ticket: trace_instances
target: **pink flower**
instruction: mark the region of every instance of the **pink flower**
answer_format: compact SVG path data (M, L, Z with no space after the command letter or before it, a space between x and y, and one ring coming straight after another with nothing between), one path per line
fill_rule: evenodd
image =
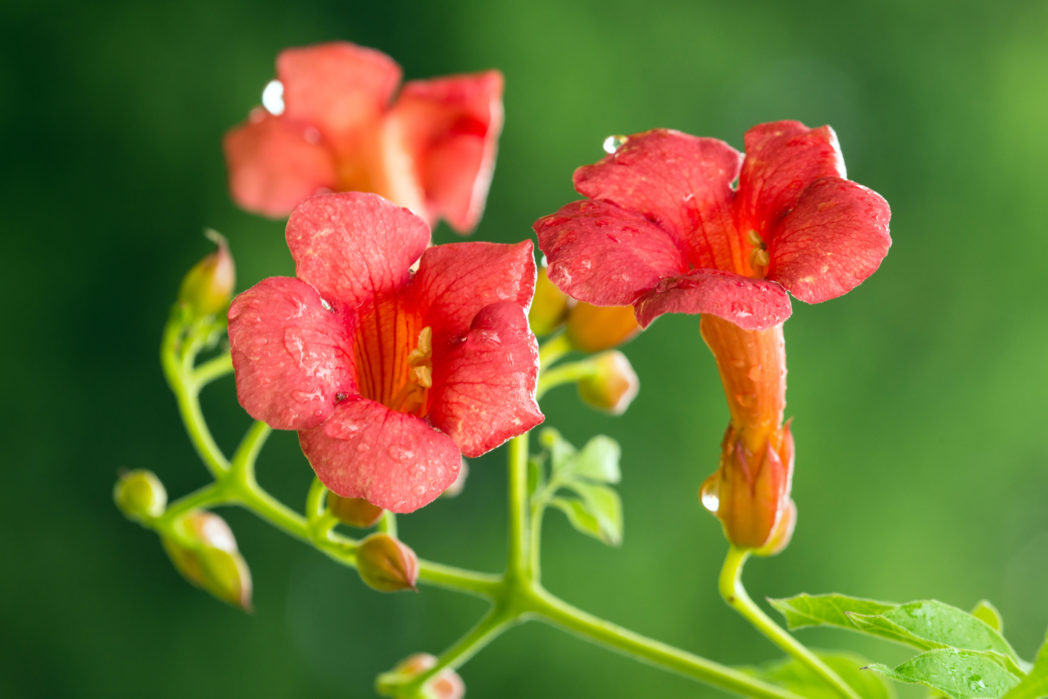
M277 58L277 81L271 82L263 96L265 108L255 108L246 122L227 133L224 142L233 198L242 208L273 217L283 217L308 197L324 191L372 191L411 209L432 225L441 217L462 234L473 230L482 213L494 165L497 141L502 125L502 75L497 71L407 82L394 102L390 103L401 77L401 68L384 53L343 42L284 50Z
M360 498L395 512L410 512L432 501L457 478L462 456L475 457L532 428L543 419L534 398L537 373L537 343L525 320L536 276L530 241L509 245L475 242L428 247L429 229L419 217L373 194L347 193L314 196L293 210L287 225L287 239L298 278L269 277L235 298L229 312L229 334L239 400L250 415L278 429L297 429L302 448L321 481L340 497Z
M765 329L782 322L792 313L788 294L813 304L845 294L875 271L890 247L888 205L880 195L847 179L836 136L829 126L810 129L795 120L756 125L745 134L746 158L722 141L659 129L632 136L617 150L594 165L579 168L574 175L575 188L590 199L569 204L534 224L541 248L547 257L549 278L572 297L598 305L634 305L639 323L645 327L663 312L713 314L747 329Z

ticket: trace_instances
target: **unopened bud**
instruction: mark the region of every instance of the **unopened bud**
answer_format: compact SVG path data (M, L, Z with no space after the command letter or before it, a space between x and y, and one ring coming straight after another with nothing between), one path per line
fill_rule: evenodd
M546 267L542 265L538 272L533 300L528 316L529 325L536 336L548 335L558 329L563 323L568 311L570 303L569 297L552 283L548 277Z
M617 347L630 339L640 332L640 327L636 320L635 314L632 306L596 306L579 301L569 312L566 321L566 335L574 348L587 353L592 353Z
M235 270L233 261L225 238L215 231L208 230L204 233L218 248L198 262L183 278L178 295L178 303L187 307L193 316L200 317L216 314L224 311L229 303L235 285Z
M441 671L428 681L416 696L422 699L461 699L465 694L465 686L460 676L453 670L449 668ZM431 654L419 653L411 656L402 661L394 668L393 673L409 678L424 673L437 665L437 658ZM408 699L407 695L402 695L404 699Z
M383 508L374 505L366 500L358 498L343 498L329 491L327 499L327 506L330 512L341 522L354 527L363 528L369 528L376 524L384 512Z
M252 582L247 564L239 553L234 536L227 523L220 516L204 511L194 511L184 516L175 523L176 532L162 536L163 545L176 568L187 580L221 600L246 611L251 609Z
M464 457L461 461L460 469L455 479L452 483L442 494L443 497L453 498L458 496L464 489L468 474L469 469L467 461Z
M148 470L138 469L121 474L114 489L114 500L118 508L129 518L139 520L152 519L161 516L166 508L167 496L165 488L155 474Z
M768 540L761 548L754 550L754 555L765 556L778 555L789 543L796 525L797 510L794 502L791 498L788 502Z
M639 380L628 359L621 352L612 350L595 356L586 361L595 369L592 374L580 380L577 385L580 398L588 405L615 415L620 415L626 410L639 391Z
M385 592L392 592L409 589L415 590L418 576L418 558L412 549L395 538L383 533L375 533L364 539L357 550L357 565L359 574L365 583L374 589Z

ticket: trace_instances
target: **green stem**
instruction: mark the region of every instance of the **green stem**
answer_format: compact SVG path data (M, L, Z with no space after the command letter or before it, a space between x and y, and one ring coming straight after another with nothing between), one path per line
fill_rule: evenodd
M594 375L597 370L589 360L582 360L558 366L540 374L536 391L536 399L540 399L548 390L560 385L574 383Z
M527 462L529 455L529 434L525 433L512 439L508 447L508 506L509 516L508 529L509 535L506 574L507 581L523 579L529 574L528 564Z
M535 603L533 611L545 620L570 632L630 657L682 675L744 696L772 699L803 699L793 693L763 682L740 671L638 634L582 611L539 588L533 592Z
M397 538L397 522L395 514L387 510L384 510L377 524L377 530L393 538Z
M539 348L539 358L541 367L548 367L572 350L572 345L563 332L546 340Z
M843 697L850 699L860 699L859 695L830 668L813 653L767 616L749 596L741 581L742 568L750 553L749 549L742 549L732 546L729 551L719 578L719 592L726 602L746 619L763 635L788 654L817 674L831 686Z
M231 356L227 351L197 366L192 373L192 378L196 385L201 387L233 371Z

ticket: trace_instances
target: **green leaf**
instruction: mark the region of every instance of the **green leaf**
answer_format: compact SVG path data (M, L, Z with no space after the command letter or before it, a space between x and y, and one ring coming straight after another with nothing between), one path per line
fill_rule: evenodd
M850 597L838 594L811 595L805 593L789 598L769 599L769 603L784 616L790 630L813 626L836 626L859 631L863 631L849 615L856 613L860 614L875 615L892 609L898 605L873 600Z
M543 428L539 434L539 442L548 449L550 453L551 469L553 474L557 474L573 460L577 450L553 428Z
M974 617L982 621L998 632L1003 632L1003 620L999 612L994 605L987 600L980 600L973 609L971 613Z
M745 671L765 681L779 686L807 699L839 699L839 694L806 665L794 659L786 659L772 662L756 668L741 668ZM864 670L865 661L861 657L847 653L818 651L816 655L821 659L864 699L894 699L895 694L891 687L878 674Z
M996 653L959 650L945 648L927 651L894 668L879 664L870 664L868 668L898 682L923 685L954 699L996 699L1002 696L1018 683L1018 679L1002 667Z
M770 601L773 606L784 615L791 629L822 625L846 628L925 650L947 648L993 652L1002 666L1017 676L1023 675L1022 662L999 632L981 620L957 608L935 600L916 601L900 605L838 595L802 595L791 598Z
M597 518L589 512L585 504L580 500L573 498L556 497L550 500L550 504L563 511L572 525L577 531L605 542L604 534Z
M599 435L589 440L582 450L578 452L566 467L565 477L581 477L601 483L618 483L621 477L619 465L621 451L617 442L613 439L604 435Z
M545 482L544 465L544 457L533 457L528 459L527 466L527 493L529 498L539 491L543 486Z
M615 546L621 544L623 528L622 507L620 498L617 492L610 487L578 481L573 481L565 484L581 496L587 511L598 520L602 534L601 538L605 543Z
M1042 699L1048 695L1048 636L1036 658L1032 669L1029 674L1005 695L1003 699Z
M873 617L869 615L854 613L848 614L864 631L925 650L940 648L952 648L977 651L994 651L1002 656L1002 660L1013 674L1022 675L1015 652L1004 638L993 628L981 620L957 608L935 600L926 600L907 603Z

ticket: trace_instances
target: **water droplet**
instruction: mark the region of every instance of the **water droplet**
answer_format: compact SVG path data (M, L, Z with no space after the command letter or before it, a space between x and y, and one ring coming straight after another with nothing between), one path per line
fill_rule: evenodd
M290 396L296 401L302 403L308 403L313 401L322 397L321 392L318 390L311 391L299 390L293 390Z
M285 329L283 341L285 348L292 358L301 366L305 358L306 350L306 342L300 330L294 327Z
M362 453L370 451L370 445L364 442L362 442L357 445L357 451Z
M604 141L602 146L604 151L609 154L613 154L624 145L628 140L628 136L616 134L608 136Z
M321 304L324 309L328 311L333 311L332 307L329 303L329 302L322 298L321 299Z
M279 80L271 80L265 87L262 93L262 105L269 113L275 116L281 115L285 111L285 106L283 98L284 91L284 87Z
M712 514L716 515L719 508L719 496L715 479L711 478L706 481L700 490L700 499L702 506Z
M415 455L413 450L396 445L391 445L388 449L388 454L394 461L402 464L413 459Z

